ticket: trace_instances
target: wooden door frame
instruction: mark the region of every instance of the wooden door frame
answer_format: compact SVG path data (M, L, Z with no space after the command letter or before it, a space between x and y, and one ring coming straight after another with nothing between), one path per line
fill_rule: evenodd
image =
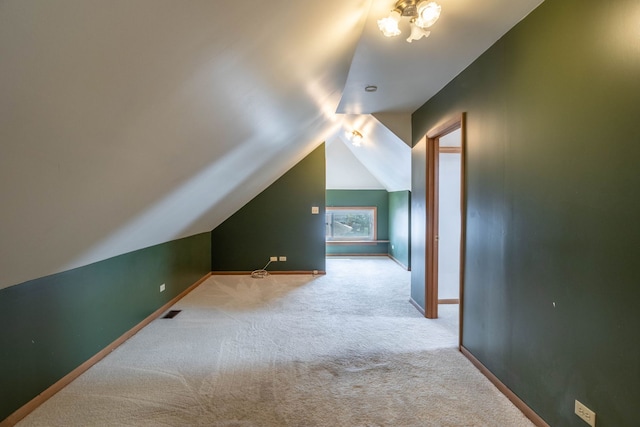
M464 281L464 261L466 234L466 170L465 166L466 142L466 113L461 113L447 119L427 132L426 136L427 144L427 173L426 180L427 184L426 205L427 214L426 225L426 256L425 299L425 318L438 318L438 267L437 263L438 249L437 241L438 231L438 178L439 138L460 128L461 134L461 184L460 193L461 203L460 264L459 268L460 274L460 328L459 339L462 343L462 333Z

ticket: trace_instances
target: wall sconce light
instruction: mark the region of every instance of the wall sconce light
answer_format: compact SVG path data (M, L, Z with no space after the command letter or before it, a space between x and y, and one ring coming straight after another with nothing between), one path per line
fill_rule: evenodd
M354 130L350 132L347 132L347 138L354 146L359 147L362 143L363 139L363 135L358 131Z
M398 0L388 17L378 20L378 26L381 32L387 37L392 37L401 34L399 27L399 23L402 17L410 17L409 23L411 31L410 36L405 40L410 43L414 40L418 40L423 37L428 37L431 33L425 29L430 27L438 20L441 11L441 7L437 2L426 0Z

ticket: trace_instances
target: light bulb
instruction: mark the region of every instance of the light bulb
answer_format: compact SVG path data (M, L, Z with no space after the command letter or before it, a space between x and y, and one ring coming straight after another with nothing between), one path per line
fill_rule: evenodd
M399 12L394 10L390 14L388 17L381 19L377 21L380 31L387 37L391 37L399 35L401 32L398 27L398 23L401 17Z
M427 28L433 25L439 18L441 10L441 6L435 2L431 1L422 1L417 7L418 18L416 20L416 25L422 28Z
M363 140L363 135L357 130L353 130L349 133L347 133L348 137L350 141L354 146L359 147L361 144Z
M420 27L412 20L410 23L411 32L410 36L405 40L410 43L414 40L418 40L422 38L423 37L427 37L430 35L430 31L426 31L426 30Z

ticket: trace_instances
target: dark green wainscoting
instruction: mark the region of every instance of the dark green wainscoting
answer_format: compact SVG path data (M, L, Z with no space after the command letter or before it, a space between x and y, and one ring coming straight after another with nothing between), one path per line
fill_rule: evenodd
M640 270L638 266L638 244L640 240L640 119L640 7L637 0L598 1L592 0L547 0L515 27L412 116L414 142L443 120L466 111L467 123L466 180L467 198L463 345L522 400L552 426L582 427L586 424L574 414L574 399L596 412L598 427L639 426L637 406L640 401L640 310ZM424 155L413 156L414 184L412 198L424 184ZM412 229L418 239L423 229L420 223ZM419 210L423 199L414 196L413 205ZM415 256L412 268L425 259ZM414 223L421 219L413 210Z
M0 391L0 420L2 420L111 343L191 285L210 272L210 233L204 233L129 253L79 268L30 281L0 290ZM160 294L159 287L164 282L166 291Z

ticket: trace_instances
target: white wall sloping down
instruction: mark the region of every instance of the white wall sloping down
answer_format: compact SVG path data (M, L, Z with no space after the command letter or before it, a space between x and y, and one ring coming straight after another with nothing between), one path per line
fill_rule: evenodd
M53 2L7 0L0 3L0 241L0 289L12 285L182 237L209 231L256 195L334 132L336 126L330 113L336 109L368 7L367 0L328 0L313 3L279 0L233 4L213 1L176 2L149 0L101 0L90 2L60 0Z

